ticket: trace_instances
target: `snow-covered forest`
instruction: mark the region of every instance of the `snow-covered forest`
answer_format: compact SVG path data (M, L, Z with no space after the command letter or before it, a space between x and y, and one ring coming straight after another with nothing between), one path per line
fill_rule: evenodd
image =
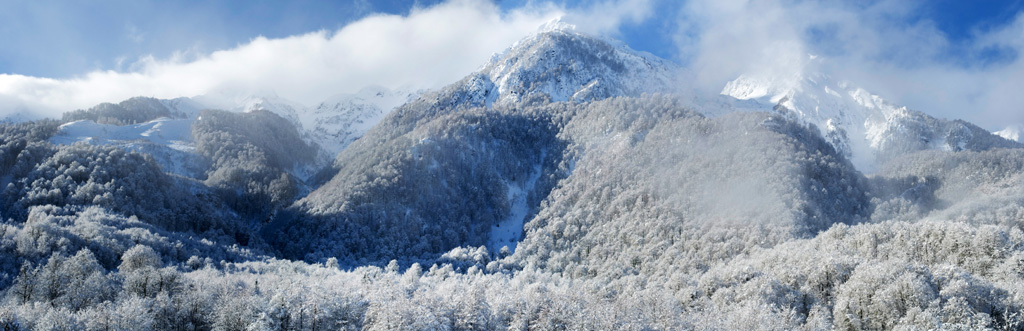
M409 330L578 329L582 330L769 329L1024 329L1024 147L964 121L940 119L878 100L863 104L864 90L853 90L833 103L846 118L812 117L802 110L820 106L797 94L778 102L724 95L694 97L672 91L678 69L670 62L559 26L520 41L473 74L442 89L384 97L409 101L382 110L383 101L334 100L306 110L267 99L230 109L210 109L193 100L138 98L67 112L61 120L0 123L0 327L9 330L306 330L349 329ZM340 117L359 119L360 123L336 123Z

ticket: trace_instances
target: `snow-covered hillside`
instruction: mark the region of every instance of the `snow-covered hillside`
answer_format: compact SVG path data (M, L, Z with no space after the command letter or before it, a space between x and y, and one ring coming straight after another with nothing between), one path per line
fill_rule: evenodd
M62 126L60 134L51 141L58 144L69 144L79 141L84 141L94 144L108 144L135 147L147 144L149 148L139 151L148 152L155 146L163 146L179 152L190 153L194 147L191 141L190 126L203 109L220 109L235 112L269 111L286 119L295 126L307 141L323 147L322 155L316 165L305 165L303 169L291 171L301 178L307 178L321 166L325 165L340 151L375 125L390 111L416 97L418 93L407 91L394 91L381 87L367 87L357 93L336 95L313 107L308 107L278 96L272 92L257 93L234 91L220 91L190 98L160 99L136 97L117 104L102 104L87 111L79 111L75 113L87 114L95 109L104 110L113 107L121 113L141 112L146 113L167 113L182 117L178 119L162 118L148 122L123 126L98 124L94 121L75 121ZM174 169L181 168L172 161L167 168ZM192 177L196 174L173 172ZM161 150L157 154L167 154ZM159 160L164 158L154 155Z
M307 112L306 107L298 103L279 96L272 91L262 91L258 92L230 90L209 93L191 98L195 102L204 106L205 109L214 109L231 111L236 112L251 112L257 110L266 110L276 114L288 120L301 128L303 114Z
M60 126L60 133L49 141L56 144L70 144L81 141L96 144L113 144L124 142L140 140L163 145L174 146L186 146L192 140L190 130L192 119L178 119L162 118L139 124L122 126L107 124L98 124L92 121L77 121L64 124Z
M187 118L196 118L202 109L208 108L208 107L190 98L184 97L179 97L172 99L157 99L162 105L174 112L185 114Z
M391 90L377 85L365 88L354 94L339 94L327 99L311 109L304 111L301 120L302 128L311 134L314 140L332 156L338 153L383 119L391 110L414 99L419 93L401 90Z
M127 125L99 124L90 120L76 121L61 125L57 134L49 140L52 144L67 145L82 142L94 145L111 145L148 154L154 158L162 167L167 172L187 177L200 179L205 177L206 162L196 154L191 133L191 125L194 119L180 119L160 118L155 120L139 124Z
M306 106L279 96L271 91L256 92L246 91L221 91L190 98L194 103L201 104L203 108L226 110L236 112L251 112L257 110L267 110L289 120L292 124L296 126L307 140L316 143L324 149L326 160L332 159L339 152L375 125L393 109L417 97L419 92L404 90L393 90L377 86L368 86L355 93L343 93L332 96L314 106Z
M793 115L807 122L815 124L836 148L853 159L859 169L874 168L874 155L872 147L878 146L886 119L902 112L900 108L888 103L862 89L852 87L845 83L833 82L831 78L822 74L803 76L798 73L795 77L780 78L761 75L744 75L726 84L721 94L741 100L752 100L756 102L737 106L741 108L753 105L757 111L771 110L776 108L792 111Z
M687 72L675 64L555 22L496 55L478 71L435 91L410 91L371 87L308 107L263 91L214 92L203 96L165 100L144 96L70 112L62 119L0 125L0 329L339 329L683 329L757 330L1024 329L1024 177L1024 151L1018 126L993 133L965 121L940 119L892 103L854 84L820 71L815 58L785 71L747 73L707 94L685 86Z

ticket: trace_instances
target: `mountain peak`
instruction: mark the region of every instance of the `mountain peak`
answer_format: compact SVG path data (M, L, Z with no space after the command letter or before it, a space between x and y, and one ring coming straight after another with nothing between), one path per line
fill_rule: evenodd
M1005 139L1018 142L1024 142L1021 139L1021 132L1024 131L1024 126L1019 124L1015 124L1007 127L1002 130L993 133Z
M536 33L518 42L503 52L494 56L482 69L459 84L476 95L470 99L482 101L487 105L516 103L534 96L546 95L553 101L573 101L582 102L617 96L637 96L644 93L673 92L682 73L682 69L675 64L660 58L633 50L626 46L579 32L571 25L555 20L547 24Z
M576 31L576 25L572 24L562 21L562 17L558 17L551 20L546 23L539 28L538 32L542 33L546 32L567 31Z
M744 74L726 84L721 94L747 103L733 103L736 108L751 108L756 111L777 111L787 113L804 122L817 126L823 135L837 150L849 157L860 170L870 172L879 164L892 157L922 149L932 149L956 151L966 149L982 150L994 147L1004 146L1011 142L989 139L990 133L979 131L974 125L965 125L960 121L950 121L934 118L924 113L891 103L883 98L844 80L836 79L820 70L822 59L808 56L808 60L786 67L797 68L792 71L778 70L764 70L751 74ZM995 133L1004 137L1013 136L1013 129Z

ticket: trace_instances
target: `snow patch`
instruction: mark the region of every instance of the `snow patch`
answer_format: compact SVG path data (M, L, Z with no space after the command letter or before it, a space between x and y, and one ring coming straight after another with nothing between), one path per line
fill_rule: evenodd
M534 169L525 183L509 182L507 185L507 197L510 207L510 211L509 216L502 220L496 225L492 226L487 246L489 251L493 253L499 252L501 248L507 246L513 253L519 241L523 235L523 227L530 210L527 199L530 192L532 192L537 181L540 177L542 172L541 165L537 164L532 168Z
M837 137L833 143L838 148L848 146L849 158L860 171L868 173L872 172L876 166L877 151L910 114L907 109L893 105L880 97L843 81L834 81L826 74L805 71L795 75L742 75L726 84L721 93L723 97L733 99L710 103L715 100L695 100L696 104L711 117L734 111L774 111L775 106L781 106L792 112L805 123L813 124L824 131L822 135Z
M195 154L195 148L191 134L192 119L180 119L161 118L138 124L121 126L110 124L99 124L90 120L75 121L61 125L57 134L49 140L52 144L67 145L82 142L95 145L110 145L150 155L166 172L192 178L203 178L205 170L201 157Z
M118 144L130 141L141 140L156 144L184 148L191 145L191 119L171 119L166 117L138 124L121 126L109 124L99 124L90 120L76 121L60 125L58 134L51 138L50 142L54 144L71 144L81 141L97 145Z
M302 126L325 151L332 156L336 155L354 141L362 136L379 122L394 109L418 97L419 93L400 90L392 90L377 86L369 86L353 94L342 94L336 95L326 100L315 107L304 112L300 117Z
M1021 137L1021 132L1024 131L1024 126L1017 124L1019 125L1012 125L1002 130L994 132L992 133L1008 140L1020 142L1024 142L1020 139Z

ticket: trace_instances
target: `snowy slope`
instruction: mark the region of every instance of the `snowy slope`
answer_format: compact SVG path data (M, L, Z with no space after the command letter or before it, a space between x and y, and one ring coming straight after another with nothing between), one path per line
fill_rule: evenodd
M533 35L518 42L503 52L495 55L481 70L460 82L461 88L469 93L463 99L471 104L492 105L507 105L545 95L553 101L571 101L584 102L618 96L637 96L644 93L670 93L678 91L677 82L684 74L683 69L668 61L649 54L633 50L623 44L590 36L577 32L573 26L558 22L552 22Z
M186 118L195 118L199 114L201 110L207 108L207 107L190 98L183 97L172 99L156 99L162 104L173 112L181 113L186 115Z
M993 134L997 135L1006 139L1019 142L1024 142L1024 140L1021 140L1021 133L1024 129L1021 125L1012 125L1002 130L994 132Z
M323 148L332 156L335 155L364 134L371 128L378 123L393 109L414 99L418 93L401 90L393 91L387 88L371 86L365 88L354 94L342 94L336 95L326 100L309 110L304 112L301 120L302 126L313 138Z
M309 107L278 96L273 92L221 91L191 98L194 103L204 105L204 108L218 109L239 112L249 112L257 110L267 110L287 119L294 124L308 141L316 143L324 149L326 161L330 159L376 124L393 109L417 97L419 93L405 90L391 90L383 87L371 86L351 94L338 94L327 99L313 107Z
M72 144L81 142L97 145L113 145L151 155L167 172L187 177L201 179L205 177L206 161L194 153L194 145L192 141L191 130L192 119L177 119L162 118L139 124L121 126L109 124L98 124L93 121L76 121L61 125L58 133L49 140L54 144Z
M740 100L752 100L756 106L763 110L778 108L789 110L798 118L816 125L825 137L840 151L850 157L860 169L871 169L875 162L873 148L877 148L883 136L884 126L888 118L901 114L903 110L862 89L850 87L847 83L835 83L828 76L821 74L805 76L788 77L783 79L762 76L744 75L728 83L720 93Z
M530 207L527 200L530 192L534 190L537 182L543 172L540 164L533 167L533 169L528 179L523 183L519 183L513 182L507 183L507 194L506 198L510 207L510 211L509 215L496 224L491 227L487 244L488 250L493 253L499 253L503 247L508 247L510 252L514 252L518 243L523 237L523 227L529 215Z
M737 101L727 106L736 110L777 111L815 125L832 145L843 154L847 155L861 171L873 172L880 163L898 155L924 149L955 151L967 149L982 150L994 147L1011 147L1010 142L995 138L988 133L967 122L936 119L923 113L890 103L879 96L844 81L835 79L823 73L805 69L805 71L786 76L776 76L761 74L745 74L727 84L720 93Z
M174 146L183 150L192 140L190 130L192 119L177 119L162 118L139 124L122 126L107 124L98 124L92 121L77 121L64 124L60 126L60 132L50 140L54 144L70 144L81 141L99 145L108 144L115 144L121 142L139 140L163 145Z
M302 114L307 113L306 107L298 103L278 96L272 91L257 92L228 90L214 92L191 98L194 102L206 106L203 108L224 110L236 112L251 112L257 110L267 110L287 119L302 130Z
M454 87L463 91L459 101L474 105L510 105L529 100L533 97L548 98L552 101L586 102L620 96L637 96L647 93L676 93L681 91L679 81L688 74L678 65L650 54L635 51L623 44L578 33L573 26L555 21L548 24L535 34L518 42L503 52L496 55L476 73L457 83ZM534 184L541 174L539 167L525 183L508 183L507 199L512 212L491 228L487 246L491 252L497 252L505 245L514 251L521 238L530 207L527 203L527 197L534 189Z
M361 136L391 110L415 97L415 93L390 91L384 88L367 88L358 93L337 95L312 108L282 98L271 92L257 93L233 91L221 91L191 98L162 99L144 98L132 98L133 103L121 102L128 111L141 107L148 109L165 108L183 119L162 118L144 123L123 126L100 124L93 121L78 121L65 124L52 142L59 144L69 144L81 141L93 144L105 144L116 145L150 154L164 165L169 172L195 178L204 177L202 166L188 166L182 162L194 162L199 156L192 154L194 149L190 126L203 109L220 109L235 112L270 111L288 120L299 130L305 140L326 147L315 164L302 164L288 171L301 179L306 179L330 162L334 155L350 143Z

